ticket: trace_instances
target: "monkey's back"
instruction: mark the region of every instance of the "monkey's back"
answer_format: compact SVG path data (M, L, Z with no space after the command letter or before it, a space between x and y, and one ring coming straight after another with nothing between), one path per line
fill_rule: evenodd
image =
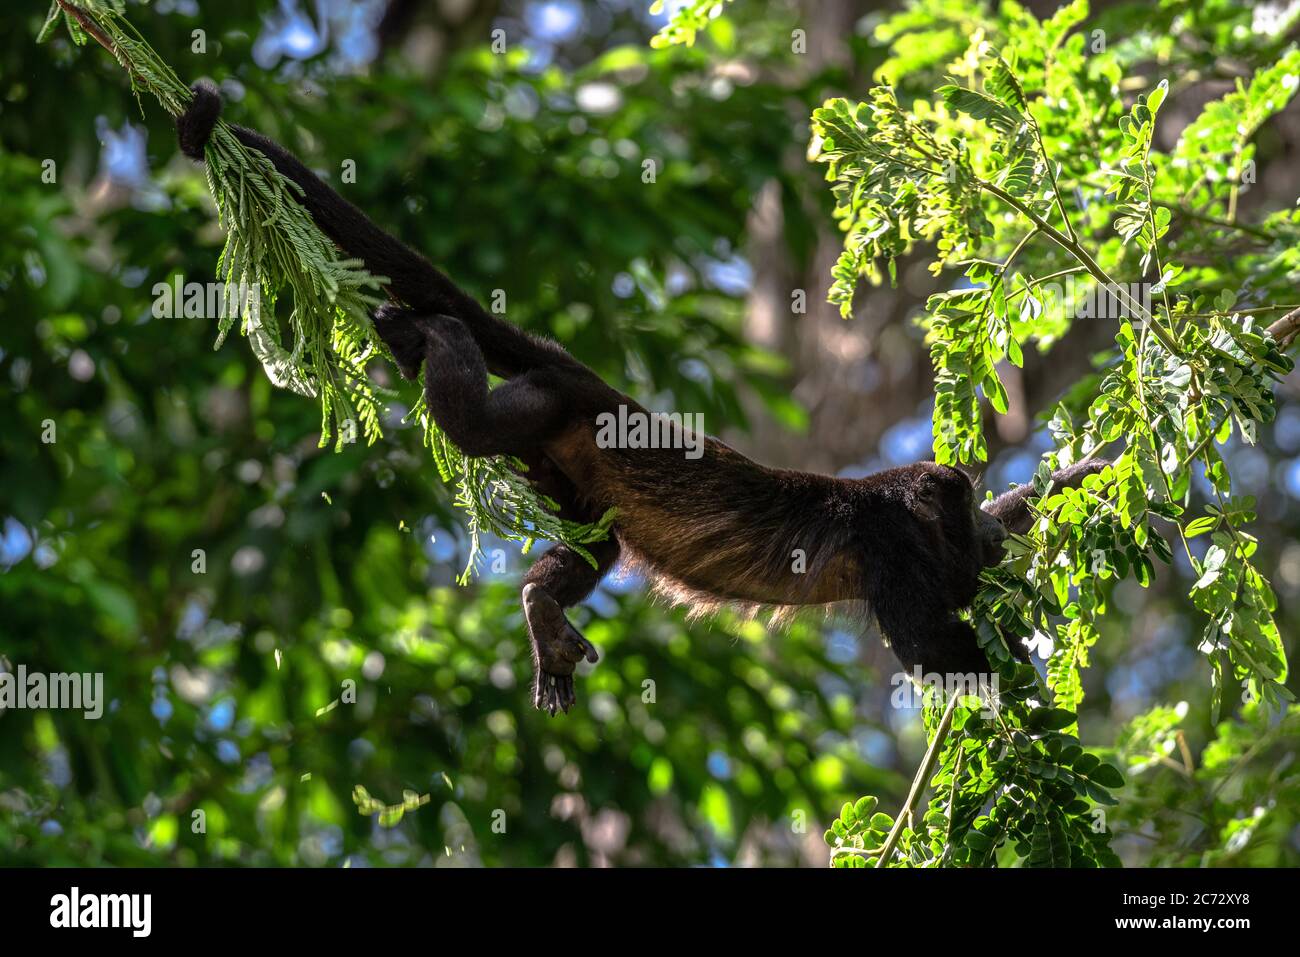
M614 531L629 563L654 578L661 593L705 611L718 604L768 602L775 590L793 605L831 601L839 590L823 578L852 532L847 501L839 511L845 521L827 523L843 484L826 476L764 467L722 442L674 423L667 434L676 438L664 447L603 446L598 441L598 415L619 413L607 399L590 415L580 416L544 447L545 454L569 477L594 515L615 507ZM615 393L627 411L650 415L630 398Z

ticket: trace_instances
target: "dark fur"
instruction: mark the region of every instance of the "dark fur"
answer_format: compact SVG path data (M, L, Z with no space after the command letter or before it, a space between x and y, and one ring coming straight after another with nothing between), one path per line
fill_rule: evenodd
M515 455L526 463L528 480L559 504L562 517L591 522L612 507L618 509L611 539L591 547L600 567L595 569L569 548L557 543L525 575L523 599L535 664L534 704L553 714L574 704L573 671L580 660L596 661L596 651L566 619L562 610L583 600L620 557L648 573L661 592L702 612L726 605L783 612L805 606L852 602L870 608L904 668L944 674L986 673L988 664L971 627L957 615L974 598L981 569L1001 560L1004 526L1020 533L1029 528L1031 485L1008 492L983 511L976 507L971 482L961 471L925 462L853 480L763 467L713 438L705 438L702 457L688 460L680 449L599 448L595 442L598 414L646 410L607 384L555 343L524 332L487 312L421 256L379 228L278 144L249 129L230 127L240 142L266 155L279 172L302 188L304 204L323 231L373 273L389 277L392 302L376 312L375 327L407 379L424 371L427 406L439 425L468 456ZM195 84L193 102L176 123L183 151L199 160L220 113L220 97L210 84ZM1105 463L1098 462L1057 474L1058 485L1076 484ZM508 380L489 390L489 372Z

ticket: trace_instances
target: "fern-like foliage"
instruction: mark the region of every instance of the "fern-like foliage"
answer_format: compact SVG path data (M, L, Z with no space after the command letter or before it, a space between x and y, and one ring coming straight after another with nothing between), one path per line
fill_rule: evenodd
M300 187L279 175L265 155L244 146L220 120L206 148L205 174L227 236L217 267L217 275L229 288L260 289L260 308L245 311L239 327L272 383L320 401L322 448L333 438L336 451L360 436L370 445L381 437L380 415L385 394L368 376L368 360L385 351L370 318L386 280L369 274L360 260L344 258L294 197ZM457 486L456 503L467 512L471 549L462 584L476 568L482 531L529 546L538 537L564 541L595 564L583 545L608 536L613 513L590 526L556 518L519 473L519 465L504 458L471 458L460 453L422 407L418 413L441 476ZM80 0L75 4L54 0L38 39L48 39L63 21L79 46L93 38L104 44L128 73L134 92L151 94L173 117L182 113L193 94L125 18L123 0ZM219 325L215 346L220 347L237 320L229 309ZM283 297L292 304L285 324L276 318L276 304Z

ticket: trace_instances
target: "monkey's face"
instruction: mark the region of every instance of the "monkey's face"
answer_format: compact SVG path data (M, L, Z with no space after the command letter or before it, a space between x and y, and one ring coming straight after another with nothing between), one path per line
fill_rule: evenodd
M940 574L940 580L946 580L956 605L965 605L974 597L980 571L1001 561L1006 532L1001 521L981 510L976 504L974 487L969 477L958 469L927 462L910 466L904 501L925 546L938 561L935 571L944 567L948 574Z
M991 567L1000 564L1004 556L1003 544L1009 535L1002 521L975 506L974 512L977 534L981 545L982 559L982 567Z

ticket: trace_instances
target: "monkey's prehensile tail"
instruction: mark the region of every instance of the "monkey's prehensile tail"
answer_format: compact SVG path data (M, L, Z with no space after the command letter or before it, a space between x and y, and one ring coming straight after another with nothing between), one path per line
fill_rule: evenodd
M301 188L302 196L295 195L322 231L342 250L363 262L372 275L388 277L390 295L416 310L458 318L469 328L492 373L507 377L538 367L565 361L569 357L550 342L534 336L493 315L441 273L427 259L377 226L364 212L338 194L284 147L253 130L230 124L229 130L243 145L264 154L280 174ZM223 101L212 82L201 80L192 86L193 99L176 121L180 149L187 156L203 162L207 144L220 117Z

